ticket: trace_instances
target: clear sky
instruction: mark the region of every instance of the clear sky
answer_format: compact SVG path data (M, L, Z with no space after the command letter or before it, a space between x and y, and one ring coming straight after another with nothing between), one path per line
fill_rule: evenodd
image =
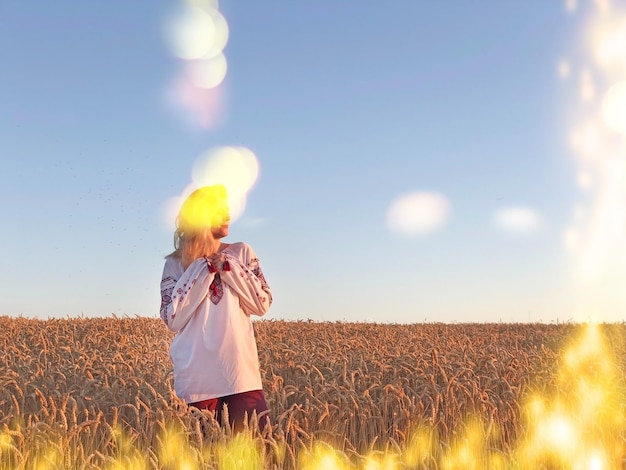
M247 241L256 251L276 299L266 318L392 322L543 322L593 318L622 322L626 315L626 257L624 252L626 95L626 17L618 2L596 1L344 1L237 0L220 3L146 0L94 2L61 0L46 2L7 0L0 3L0 51L1 233L0 314L46 317L129 315L158 316L160 278L165 256L172 248L172 221L166 209L192 183L192 168L200 156L223 146L242 146L254 153L260 170L242 215L232 223L229 241ZM217 6L229 28L223 53L228 70L221 84L200 89L187 70L200 59L176 56L184 39L209 40L197 32L199 9L219 18L211 8Z

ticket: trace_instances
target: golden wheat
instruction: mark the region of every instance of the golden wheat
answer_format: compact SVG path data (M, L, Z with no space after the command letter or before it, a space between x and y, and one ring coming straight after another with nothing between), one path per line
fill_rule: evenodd
M251 430L252 445L217 424L208 413L188 408L173 392L173 376L168 350L172 336L158 318L85 318L40 320L0 317L0 469L61 468L312 468L331 458L336 468L410 468L423 469L454 468L469 451L478 468L514 468L516 455L529 425L522 403L532 393L547 397L567 387L559 377L560 358L569 338L581 330L578 324L418 324L414 325L261 321L255 323L264 387L271 411L272 429L263 433ZM618 403L625 403L626 328L624 324L601 325L601 330L614 355L619 374L612 375ZM610 455L625 455L626 428L621 421L615 426L622 448Z

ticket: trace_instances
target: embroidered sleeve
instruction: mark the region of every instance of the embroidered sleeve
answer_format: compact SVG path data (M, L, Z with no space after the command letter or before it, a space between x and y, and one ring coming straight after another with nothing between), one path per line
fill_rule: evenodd
M203 257L192 263L172 286L173 279L162 285L162 299L161 316L170 330L176 332L182 329L194 315L197 309L206 297L209 291L209 287L214 279L216 273L210 272L206 261Z
M256 257L252 256L249 262L245 263L232 255L226 254L224 263L221 275L222 281L235 291L239 298L240 304L244 312L248 315L254 315L263 316L268 310L272 302L272 293L262 272L259 261Z
M176 280L171 276L164 276L161 282L161 300L160 315L162 320L168 325L169 323L167 313L169 305L172 303L172 295L176 282Z
M261 284L261 288L268 294L269 298L269 302L271 305L272 299L271 291L263 273L258 258L255 257L251 259L247 266L250 271L258 278Z

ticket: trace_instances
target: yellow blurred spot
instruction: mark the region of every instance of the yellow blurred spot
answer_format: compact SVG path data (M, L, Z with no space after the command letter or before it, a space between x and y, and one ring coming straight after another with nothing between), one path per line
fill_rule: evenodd
M194 191L183 203L179 215L179 226L185 230L189 229L193 230L214 227L218 227L229 222L230 218L226 190L222 185L214 185L201 187Z
M123 431L118 425L112 429L112 437L116 446L116 454L113 459L109 462L105 468L108 470L146 470L148 466L147 460L142 451L134 445L133 439L123 432Z
M257 180L259 172L258 160L252 151L244 147L221 147L207 152L197 159L192 168L192 178L194 186L199 187L208 185L221 184L226 188L228 196L228 204L230 209L231 221L239 218L245 209L247 198L247 194L253 187Z
M318 470L322 469L327 470L346 470L352 468L346 455L335 449L331 446L321 441L315 443L311 451L307 450L301 453L299 460L299 468L302 470Z
M410 467L417 467L423 465L428 459L434 451L435 438L433 429L429 427L421 426L411 433L403 453L403 461Z
M390 230L396 234L412 236L413 235L419 235L434 231L442 227L447 220L450 210L450 205L446 197L439 193L433 192L411 192L400 196L392 202L387 212L387 225Z
M179 426L175 426L169 423L166 428L160 432L158 439L160 443L158 455L160 467L179 470L194 470L199 467L198 456L189 443L184 430Z
M620 468L623 449L621 439L625 423L623 408L624 385L619 371L597 324L591 323L582 327L581 334L564 352L558 381L553 394L543 393L530 397L524 407L526 418L527 433L523 437L516 459L521 468L539 468L547 463L556 468L589 469Z
M538 423L538 432L537 436L540 441L543 448L548 448L551 452L559 454L568 455L573 449L577 442L576 428L571 422L567 415L557 413L545 417Z
M225 56L221 53L211 58L203 60L198 60L190 62L186 65L186 70L190 81L194 85L200 88L208 89L213 88L221 84L225 77L227 72L227 62Z
M454 470L458 469L471 470L481 470L487 468L492 468L489 462L490 457L486 450L487 448L488 437L483 423L478 419L471 418L467 420L464 431L452 444L449 449L444 455L442 459L442 469L447 470Z
M0 453L4 450L9 449L13 446L13 440L11 436L7 433L0 433Z
M363 470L395 470L399 469L399 456L394 452L388 452L386 453L380 453L371 455L365 458L365 462L363 466Z
M63 458L60 451L56 448L51 445L46 449L44 449L42 453L36 457L34 466L35 470L52 470L63 466Z
M219 446L216 451L219 470L258 470L264 468L264 461L258 445L249 433L242 432L236 435L228 442Z
M605 124L611 129L626 136L626 81L621 82L612 86L605 95L602 104L602 114ZM623 53L626 54L626 49Z
M586 466L586 470L608 470L609 468L606 456L603 451L596 451L591 453L593 454L590 456Z

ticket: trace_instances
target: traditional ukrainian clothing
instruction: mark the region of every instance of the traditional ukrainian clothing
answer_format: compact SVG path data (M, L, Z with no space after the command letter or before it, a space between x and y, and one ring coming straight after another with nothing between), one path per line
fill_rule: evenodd
M185 271L179 258L171 256L167 258L161 283L161 317L171 331L177 332L170 348L170 354L174 367L174 388L177 395L189 404L249 391L262 390L262 384L258 356L251 315L264 316L272 301L272 295L252 247L244 243L232 243L221 252L222 266L221 271L207 258L200 258L192 262Z

